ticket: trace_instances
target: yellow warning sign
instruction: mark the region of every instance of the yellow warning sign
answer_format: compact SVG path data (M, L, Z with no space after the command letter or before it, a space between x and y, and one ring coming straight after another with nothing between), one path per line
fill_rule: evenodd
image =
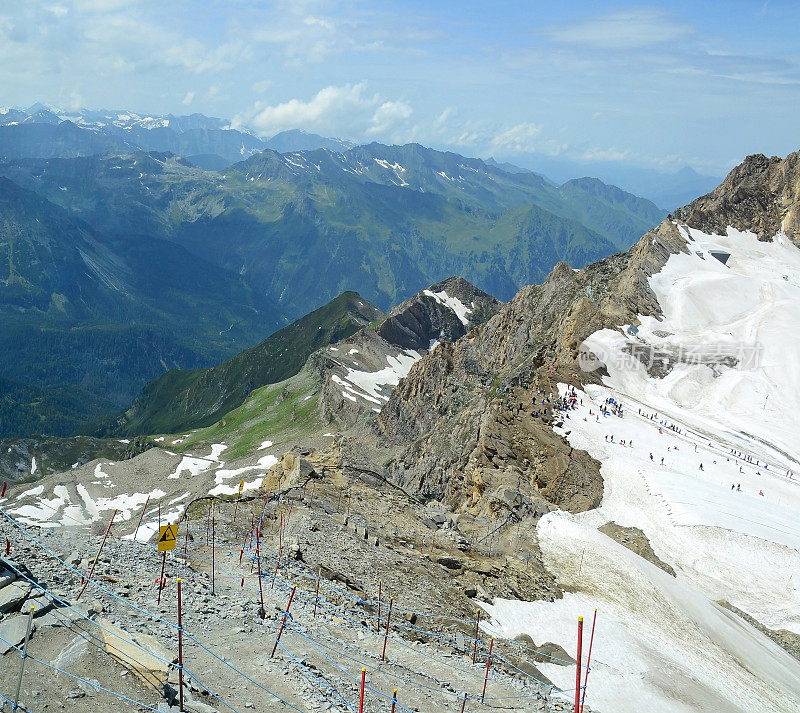
M241 479L239 483L239 493L241 493L242 492L244 487L245 481L244 479Z
M159 530L158 551L160 552L172 550L175 548L176 544L178 526L176 524L170 525L161 526Z

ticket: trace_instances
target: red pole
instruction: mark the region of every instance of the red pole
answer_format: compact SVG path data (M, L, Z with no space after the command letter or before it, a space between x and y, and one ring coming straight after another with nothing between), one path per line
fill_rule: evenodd
M0 497L4 497L7 489L7 485L8 485L6 481L4 481L2 487L2 492L0 492Z
M260 546L260 538L258 529L256 529L256 558L258 565L259 599L260 597L260 615L261 619L265 619L265 612L263 596L262 571L261 569Z
M481 698L481 702L483 704L487 685L489 673L492 657L492 653L493 647L494 637L491 637L489 651L487 659L484 681L482 694Z
M182 611L181 578L177 578L178 602L177 608L178 626L178 664L179 686L179 711L183 712L184 708L183 677L182 637Z
M479 628L481 610L479 609L477 613L476 625L475 628L475 636L474 641L472 663L474 664L476 663L477 647L478 642Z
M273 657L276 650L284 628L289 611L296 589L297 585L294 585L283 617L282 623L277 636L275 644L271 653L270 658Z
M160 605L161 592L164 587L164 576L165 564L166 550L162 554L162 558L161 571L160 576L158 582L158 598L157 603Z
M463 703L462 701L461 713L464 713L467 699L467 695L465 692L464 696Z
M583 711L586 693L586 690L588 679L591 656L597 613L597 608L594 612L592 628L590 638L590 642L587 659L585 676L584 677L584 685L581 700L580 713Z
M379 580L378 608L378 617L377 628L379 632L380 626L381 615L382 595L382 580Z
M106 530L98 552L93 562L88 576L84 581L80 592L76 598L76 601L79 600L89 582L90 581L97 562L98 561L104 545L109 533L117 511L116 508L112 514L112 517Z
M389 713L395 713L395 708L397 701L397 690L399 689L394 689L392 699L392 703L391 712Z
M317 606L319 601L320 573L318 572L316 583L316 589L314 605L314 610L313 615L316 619Z
M381 658L381 661L385 660L385 654L390 623L391 615L393 604L393 597L390 597L389 609L387 615L387 619L385 629L383 646Z
M363 713L364 698L365 680L366 669L362 667L361 678L360 698L359 705L359 713Z
M574 713L580 713L580 694L581 672L582 644L583 620L582 616L578 618L578 633L576 665L576 678L575 701Z
M140 526L148 504L149 502L150 496L148 495L140 516L134 536L134 542L137 540L138 530Z
M6 557L10 556L11 550L11 544L10 540L6 537L5 555Z

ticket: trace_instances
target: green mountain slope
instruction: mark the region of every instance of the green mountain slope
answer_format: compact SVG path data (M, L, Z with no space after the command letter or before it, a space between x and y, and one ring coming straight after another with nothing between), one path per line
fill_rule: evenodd
M267 334L282 322L282 314L265 298L257 294L237 276L190 253L175 243L143 236L120 235L108 237L39 196L0 177L0 348L0 378L17 386L4 388L0 437L38 433L65 435L73 432L80 422L126 405L145 383L172 367L196 367L219 361Z
M195 370L172 370L150 383L122 416L99 430L104 435L133 435L155 433L171 433L212 424L225 414L241 405L254 389L289 378L299 371L310 354L323 346L344 339L381 316L382 312L353 292L345 292L331 302L275 333L259 344L238 354L219 366Z
M660 219L664 212L617 189L602 193L579 184L560 187L533 173L511 173L481 161L412 144L401 146L369 144L337 154L323 149L286 154L266 150L219 173L206 171L172 155L140 152L123 156L13 161L0 165L0 172L50 199L107 234L136 231L176 242L198 256L238 275L255 289L262 290L294 319L346 289L355 289L383 309L398 303L424 286L456 273L499 298L509 298L519 286L541 279L560 258L579 266L626 246ZM540 223L566 239L566 249L549 250L547 236L543 236L526 271L516 265L520 247L530 245L530 236L496 229L506 213L526 206L549 213Z

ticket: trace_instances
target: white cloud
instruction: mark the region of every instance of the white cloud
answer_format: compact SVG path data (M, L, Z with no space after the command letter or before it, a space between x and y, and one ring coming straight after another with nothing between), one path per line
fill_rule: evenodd
M516 152L534 152L534 139L541 134L542 126L530 122L519 124L495 136L491 141L492 147L497 150L502 150Z
M632 50L684 40L695 32L691 25L657 8L635 8L607 14L567 25L550 28L546 34L556 42L598 49L615 50Z
M195 92L193 91L188 91L182 101L182 105L189 106L193 101L195 96Z
M252 87L253 91L258 94L263 94L272 86L273 82L270 80L261 80L254 83Z
M411 107L407 103L400 101L385 101L375 111L371 121L371 125L367 130L367 134L371 136L385 134L410 117L412 113Z
M361 138L368 136L385 138L408 134L407 122L412 114L412 107L405 101L391 100L369 91L365 82L337 86L331 85L320 90L308 100L294 98L271 106L258 101L252 109L234 118L233 125L247 125L266 136L286 129L301 128L331 135Z

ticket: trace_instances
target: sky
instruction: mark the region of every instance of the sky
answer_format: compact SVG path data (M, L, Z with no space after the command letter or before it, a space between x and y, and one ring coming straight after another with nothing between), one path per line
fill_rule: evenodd
M313 0L18 0L0 4L0 106L26 106L38 101L68 109L80 107L122 109L151 114L199 112L225 118L267 137L291 127L356 141L416 142L469 155L532 163L539 160L602 163L669 171L688 166L704 174L721 175L751 152L782 156L800 147L800 2L678 1L656 5L609 2L483 2L431 0L328 2Z

